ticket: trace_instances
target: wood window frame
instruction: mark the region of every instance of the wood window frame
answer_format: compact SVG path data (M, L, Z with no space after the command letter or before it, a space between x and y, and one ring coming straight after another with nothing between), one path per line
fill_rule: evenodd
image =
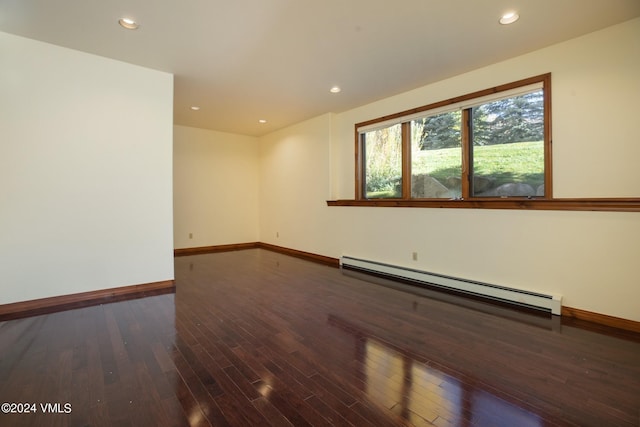
M552 177L551 88L551 72L528 78L408 110L355 124L355 200L342 200L326 201L329 206L411 207L432 208L494 209L566 210L595 211L640 211L640 198L553 198ZM463 139L462 148L462 199L411 199L411 149L409 141L410 122L401 119L432 110L490 96L540 82L544 93L544 196L536 196L520 197L516 196L502 197L471 197L470 180L470 166L469 143L464 142L469 137L469 109L464 107L461 130ZM363 127L391 121L402 123L403 150L402 171L402 196L398 198L383 198L367 199L364 178L365 167L364 150L364 142L358 129Z

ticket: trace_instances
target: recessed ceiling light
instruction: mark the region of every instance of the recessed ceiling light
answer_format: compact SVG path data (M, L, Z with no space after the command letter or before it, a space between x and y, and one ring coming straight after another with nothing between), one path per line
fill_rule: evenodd
M130 18L120 18L118 22L122 27L126 29L133 30L138 29L139 25L136 21Z
M200 107L198 106L191 106L190 109L194 111L196 111L200 110Z
M499 20L500 24L506 25L511 24L515 22L519 19L519 15L515 12L511 12L505 13Z
M263 124L267 123L267 120L263 119L261 119L260 118L259 123Z
M341 88L338 86L333 86L330 90L331 93L337 93L341 92Z

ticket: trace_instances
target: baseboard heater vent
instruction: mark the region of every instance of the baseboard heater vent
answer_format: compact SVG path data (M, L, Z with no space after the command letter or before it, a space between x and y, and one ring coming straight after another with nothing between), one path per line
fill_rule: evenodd
M340 260L341 267L362 272L433 288L439 288L513 304L546 311L556 315L561 315L562 297L557 295L549 295L480 282L464 279L433 273L366 260L346 256L342 256Z

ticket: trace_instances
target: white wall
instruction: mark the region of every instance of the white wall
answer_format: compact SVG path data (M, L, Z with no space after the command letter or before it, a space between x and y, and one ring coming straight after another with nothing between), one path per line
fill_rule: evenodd
M331 248L335 248L331 234L331 218L325 202L330 198L330 133L333 114L326 114L260 138L260 241L266 243L318 254L332 253Z
M589 35L335 115L325 116L285 129L261 139L261 171L260 228L262 241L334 257L346 254L471 279L520 288L564 295L564 305L598 313L640 321L640 288L636 267L640 246L640 214L616 212L582 212L392 208L326 207L325 199L350 199L354 197L354 124L359 122L547 72L552 72L553 180L555 197L640 197L640 180L636 163L640 155L636 122L637 97L640 91L640 18ZM418 252L418 261L410 260L413 251ZM278 242L273 235L277 230L281 234Z
M174 126L174 240L176 248L189 248L207 246L254 242L259 241L258 224L258 146L256 138L182 126Z
M0 213L0 304L123 286L148 283L173 279L172 204L172 129L173 79L171 75L7 34L0 33Z
M631 165L633 159L640 157L640 146L634 124L637 119L636 105L640 87L639 73L640 65L640 18L620 25L449 79L348 111L336 116L334 134L334 158L341 163L338 170L334 198L353 198L354 192L354 123L379 117L525 78L552 72L553 197L640 197L640 182L635 167L624 167Z

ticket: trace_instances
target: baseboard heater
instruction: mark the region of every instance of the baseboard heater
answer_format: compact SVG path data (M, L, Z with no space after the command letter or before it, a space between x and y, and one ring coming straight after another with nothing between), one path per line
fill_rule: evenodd
M342 256L340 260L341 267L388 278L395 279L431 288L439 288L480 297L546 311L556 315L561 315L562 297L557 295L549 295L491 284L448 276L429 272L346 256Z

